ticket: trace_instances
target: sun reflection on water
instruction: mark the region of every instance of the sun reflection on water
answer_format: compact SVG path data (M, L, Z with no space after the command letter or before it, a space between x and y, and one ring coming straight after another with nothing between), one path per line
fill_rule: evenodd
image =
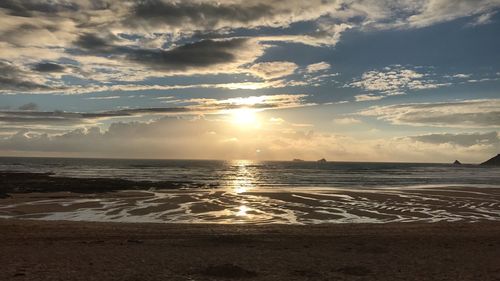
M244 205L243 205L238 208L238 212L235 214L238 216L248 216L247 212L250 210L249 208Z
M227 180L228 190L226 194L234 204L227 206L227 210L240 219L248 220L252 220L254 216L250 214L255 210L248 206L249 202L247 193L255 189L255 184L257 177L256 171L251 167L255 165L254 161L246 160L236 160L227 163L232 167L232 174Z
M251 160L238 160L230 163L236 168L235 175L233 178L230 178L228 184L230 188L232 193L239 194L247 192L255 188L254 183L256 179L255 172L248 168L248 166L254 164Z

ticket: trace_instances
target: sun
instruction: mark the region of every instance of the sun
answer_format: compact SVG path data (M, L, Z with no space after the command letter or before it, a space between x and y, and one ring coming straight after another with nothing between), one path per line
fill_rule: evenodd
M256 111L248 108L242 108L240 109L231 110L232 122L239 125L258 125L258 121L256 113Z

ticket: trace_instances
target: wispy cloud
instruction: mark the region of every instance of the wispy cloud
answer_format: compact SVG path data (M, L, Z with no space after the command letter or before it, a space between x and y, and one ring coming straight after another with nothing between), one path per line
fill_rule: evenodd
M475 132L471 133L464 133L456 134L448 133L434 134L430 134L408 137L414 140L426 143L437 144L449 144L461 146L465 147L478 146L490 145L500 147L500 133L496 132L492 132L482 133Z
M500 128L500 99L482 99L478 100L470 100L451 102L402 104L383 106L374 106L358 113L363 116L373 116L397 125L426 126L444 127L477 128L487 127Z
M333 122L338 125L351 125L358 124L362 123L362 121L358 119L351 117L344 117L342 118L337 118L333 119Z
M254 64L249 68L252 73L257 76L266 79L274 79L284 77L293 74L298 67L296 63L284 61L275 61L273 62L263 62Z
M368 101L374 101L379 100L384 98L384 96L383 95L365 94L361 94L359 95L355 95L355 101L359 102Z
M177 100L176 103L183 104L182 106L164 107L136 108L131 108L97 112L77 112L55 111L35 111L36 107L31 106L17 110L4 110L0 111L0 124L6 125L19 124L33 125L42 124L50 124L56 126L69 126L81 124L92 124L99 120L127 117L136 117L154 115L188 115L211 114L220 114L226 111L242 108L246 108L253 109L257 111L297 107L308 106L313 104L305 102L307 95L303 94L292 95L288 94L282 94L280 95L270 95L256 96L222 99L191 99Z

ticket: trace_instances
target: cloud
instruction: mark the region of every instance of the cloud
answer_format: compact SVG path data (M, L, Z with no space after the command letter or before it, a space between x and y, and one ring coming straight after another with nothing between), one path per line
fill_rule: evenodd
M28 71L24 70L9 62L0 61L0 92L11 91L15 92L18 91L28 91L47 90L51 90L54 88L52 86L46 85L46 81L42 78L31 75Z
M388 95L392 95L399 94L407 90L414 90L433 89L451 85L451 83L439 83L435 80L430 78L431 74L419 72L413 69L404 68L404 67L396 65L397 66L389 66L380 71L374 70L363 73L361 79L356 79L347 85L350 87L360 88L368 91L379 92Z
M464 17L469 16L490 17L489 14L500 6L500 2L493 0L459 0L455 1L445 0L426 0L417 8L419 12L410 16L406 20L406 24L411 27L416 27L416 28L429 26L438 23L445 22Z
M218 119L165 117L160 119L146 122L121 122L113 123L106 129L95 127L80 128L63 133L48 134L22 130L6 136L0 136L0 150L3 155L18 155L24 153L34 153L38 155L52 155L116 157L164 158L249 159L283 160L297 158L315 160L323 157L340 161L409 161L450 163L457 158L464 162L481 162L497 153L499 146L492 133L481 133L473 134L477 141L462 140L460 135L454 136L461 144L451 143L446 136L440 141L436 136L425 139L414 139L422 136L375 139L354 138L346 136L313 132L310 127L297 127L284 122L271 122L260 127L251 129L239 127L230 122Z
M480 14L475 20L475 21L470 23L471 26L476 26L481 25L488 24L492 22L492 18L496 13L496 11L492 11L494 12L483 13L485 14Z
M92 113L73 112L61 111L41 111L27 110L25 109L17 111L0 111L0 124L5 125L26 125L26 129L30 125L41 125L74 127L79 125L94 124L100 120L124 117L136 117L152 115L171 115L196 114L195 108L183 107L157 107L153 108L138 108L104 111ZM206 113L210 113L207 109Z
M476 18L485 17L499 8L500 4L497 0L434 0L412 1L374 1L367 0L363 1L353 1L345 4L346 8L337 12L337 16L350 17L356 16L362 19L362 24L365 28L372 29L384 29L397 28L401 29L416 28L421 28L466 17L470 17L475 16ZM479 20L475 18L475 23Z
M426 126L445 127L476 128L491 127L496 128L500 127L500 99L480 99L476 100L469 100L453 102L429 103L400 104L384 106L374 106L358 113L363 116L373 116L397 125Z
M85 98L88 100L103 100L118 99L122 97L120 96L104 96L100 97L91 97Z
M74 43L76 45L84 49L91 50L111 51L113 48L112 42L116 40L116 37L112 36L108 36L108 38L103 38L98 36L94 34L87 33L83 33L85 34L80 35Z
M71 72L77 77L84 78L91 84L96 84L93 79L108 82L118 79L142 80L147 77L186 74L205 74L215 70L220 73L245 72L240 66L254 62L256 58L261 57L270 42L294 42L317 46L333 46L339 41L343 32L353 28L416 28L468 16L476 17L478 22L487 23L500 4L494 0L467 1L461 0L456 3L448 0L404 1L324 1L320 0L304 1L295 0L287 1L239 0L218 2L214 1L184 1L150 0L139 1L97 0L62 1L34 0L6 0L0 2L0 57L18 65L33 66L31 70L46 75L64 71L63 65L54 63L38 63L41 59L53 61L69 58L81 64L81 70ZM288 27L297 22L310 22L312 27L298 33ZM250 30L251 38L235 38L234 33ZM195 38L200 34L216 34L218 39L205 38L201 41ZM27 91L49 85L43 83L39 85L25 85L21 87ZM281 35L259 27L277 28L284 30ZM309 66L311 71L315 68L326 69L324 65ZM1 89L12 91L20 87L11 86ZM426 84L413 87L430 87Z
M10 15L22 17L31 17L35 16L35 13L54 14L67 11L74 12L78 10L78 6L77 4L65 1L49 1L21 0L2 0L0 3L0 8L7 10Z
M355 95L355 101L359 102L368 101L374 101L379 100L384 98L384 96L382 95L364 94L361 94L359 95Z
M61 65L54 63L46 62L44 63L39 63L35 65L34 65L32 69L39 72L63 72L65 69L65 67Z
M183 106L142 108L132 108L95 112L84 112L48 111L35 111L37 105L33 104L28 104L23 106L17 110L0 110L0 124L7 125L17 124L34 125L71 126L97 123L97 121L107 119L113 119L127 117L137 117L159 115L173 115L177 116L184 115L215 114L219 114L231 110L242 108L249 108L258 111L308 106L312 104L305 103L306 94L283 94L279 95L268 95L232 98L226 99L187 99L177 101Z
M103 38L88 34L83 34L75 43L76 45L86 49L88 55L107 56L107 57L124 59L135 64L146 66L157 71L166 72L170 72L174 74L201 73L210 71L212 73L236 71L239 66L243 64L250 63L263 53L263 48L257 41L247 38L233 38L221 40L217 40L207 39L174 47L170 49L165 49L135 48L128 46L124 46L116 44L114 38Z
M336 45L340 41L342 33L350 29L354 28L354 25L343 23L337 24L332 22L331 25L321 25L314 31L303 34L299 34L271 35L261 35L254 38L265 43L285 42L288 43L297 43L317 47L331 47Z
M142 91L161 90L165 91L172 90L195 89L225 89L234 90L238 89L253 90L275 88L284 88L284 87L297 85L295 80L288 81L281 79L276 79L267 81L253 82L216 83L208 84L188 84L166 85L155 85L127 84L106 85L90 86L76 86L58 91L50 89L53 92L59 92L62 94L79 94L122 91L126 92L129 91ZM33 91L30 93L37 93Z
M125 24L155 26L189 26L193 28L204 29L220 28L228 25L232 23L241 25L256 24L260 20L271 17L277 12L274 7L262 2L253 3L250 1L246 4L241 3L193 2L170 2L158 0L149 0L145 1L139 1L133 6L131 16L131 23L128 18Z
M311 64L306 67L306 72L309 73L313 73L330 69L331 65L329 63L325 62L321 62L317 63Z
M185 102L193 102L198 105L193 108L203 108L213 110L223 110L243 108L249 108L261 110L269 109L288 108L299 107L311 105L305 102L305 98L309 95L301 94L280 94L276 95L265 95L259 96L241 97L216 100L218 99L209 99L205 98L199 99L190 99Z
M358 124L362 123L362 121L358 119L350 117L345 117L343 118L337 118L333 119L333 122L338 125L351 125Z
M465 78L463 79L468 78L469 78L473 75L469 74L467 74L459 73L454 75L451 77L456 78Z
M469 133L453 134L449 133L435 134L431 134L408 137L414 140L426 143L437 144L449 144L461 146L465 147L469 147L477 145L491 145L500 148L500 133L498 132L479 133Z
M347 30L354 29L361 30L418 28L469 16L477 24L487 24L500 6L497 0L434 0L410 1L286 0L271 1L257 0L248 1L238 0L225 1L115 0L2 0L0 4L0 59L14 65L23 75L7 77L0 73L0 91L12 93L23 92L56 92L68 88L76 92L75 85L60 77L64 74L82 81L81 85L91 88L123 81L135 82L138 86L149 77L228 73L253 73L249 66L262 57L270 46L284 43L298 43L319 47L331 47L336 45ZM408 88L417 89L446 86L446 84L415 78ZM326 70L326 64L314 65L309 66L309 71ZM266 79L280 75L264 71L258 71ZM304 23L304 28L296 29L294 23ZM305 85L296 80L290 87ZM358 88L366 87L359 83Z
M226 40L207 40L191 43L168 50L127 50L125 57L129 60L141 64L147 64L153 68L168 71L183 71L195 68L204 68L213 67L218 65L233 64L236 66L253 61L257 57L262 54L262 49L257 42L244 38L235 38Z
M284 77L293 74L298 67L295 63L291 62L283 61L276 61L272 62L264 62L253 64L249 69L253 74L266 80L270 79L274 79Z

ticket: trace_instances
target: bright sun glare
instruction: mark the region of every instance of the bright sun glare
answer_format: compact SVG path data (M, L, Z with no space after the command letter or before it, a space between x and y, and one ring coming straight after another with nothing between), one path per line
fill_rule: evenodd
M257 117L255 111L255 110L250 109L246 108L242 108L240 109L234 110L231 112L232 116L232 121L237 124L242 125L257 125Z

